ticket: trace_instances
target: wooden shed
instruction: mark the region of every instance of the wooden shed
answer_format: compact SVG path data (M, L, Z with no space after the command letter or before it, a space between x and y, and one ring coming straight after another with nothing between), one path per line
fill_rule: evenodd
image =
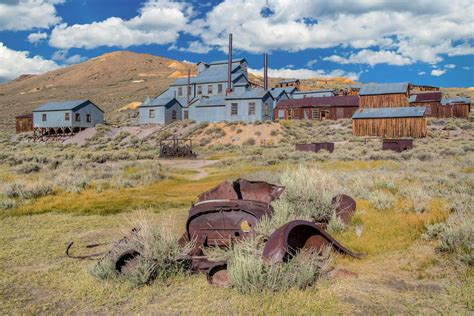
M373 108L396 107L402 107L409 106L409 93L408 91L409 83L406 82L402 83L393 83L371 84L364 84L361 88L359 93L360 99L359 104L361 108Z
M314 120L325 120L327 119L334 120L346 118L351 118L354 113L359 107L359 98L356 96L339 96L335 97L318 97L282 100L278 102L274 110L274 119L297 120L307 119Z
M411 95L409 99L409 106L419 106L426 107L426 117L437 117L438 109L441 103L442 96L442 92L426 92L424 93L420 93Z
M352 118L353 126L352 124L353 135L358 136L375 136L387 138L418 137L427 137L427 118L425 117L426 107L394 107L392 108L383 108L361 109L356 112Z
M16 116L16 133L28 132L33 131L33 114L29 113L31 114L28 114Z
M458 97L456 98L448 98L442 99L438 107L437 114L437 118L464 118L469 119L470 108L471 106L471 102L470 98L464 97Z

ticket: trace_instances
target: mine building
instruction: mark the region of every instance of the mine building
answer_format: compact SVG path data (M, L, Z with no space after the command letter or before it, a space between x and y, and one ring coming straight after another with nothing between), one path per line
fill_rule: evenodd
M16 133L20 133L33 131L33 114L31 113L29 114L19 115L15 117L16 123Z
M300 80L296 79L285 79L287 80L282 80L277 83L276 88L280 88L295 87L297 91L298 90L300 89Z
M373 108L396 107L400 107L409 106L409 83L405 82L400 83L364 84L361 88L359 94L360 100L359 104L361 108Z
M353 135L358 136L374 136L388 138L398 138L409 137L418 138L427 136L427 128L426 107L389 107L387 108L360 108L352 117L352 125Z
M274 110L274 120L300 120L304 119L315 120L325 120L327 119L334 120L346 118L351 118L354 113L359 107L359 97L355 96L335 96L330 97L311 97L299 99L280 100Z
M51 102L42 105L33 110L33 131L35 135L47 136L56 135L69 135L94 126L104 123L104 113L99 107L89 100L72 100L74 101Z
M309 90L305 91L300 91L294 92L292 96L293 96L294 99L298 99L310 97L329 97L336 96L336 91L334 90Z
M467 97L456 97L454 98L443 98L438 108L437 115L438 118L464 118L469 119L470 110L471 106L471 99Z

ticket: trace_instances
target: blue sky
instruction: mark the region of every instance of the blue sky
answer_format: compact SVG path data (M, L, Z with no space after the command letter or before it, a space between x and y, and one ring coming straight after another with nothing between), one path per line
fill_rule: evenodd
M307 78L316 77L344 76L364 82L388 82L409 81L415 83L448 87L474 87L474 2L470 0L420 0L416 1L374 0L312 0L226 0L222 1L120 0L0 0L0 81L10 80L23 73L40 73L83 61L107 52L122 50L153 54L191 62L226 59L228 32L234 33L234 56L246 57L252 69L261 71L264 51L269 53L270 76Z

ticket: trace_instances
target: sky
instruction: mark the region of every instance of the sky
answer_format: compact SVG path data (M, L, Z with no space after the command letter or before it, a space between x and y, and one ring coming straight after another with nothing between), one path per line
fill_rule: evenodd
M188 62L209 61L226 59L228 34L233 32L233 56L246 58L252 71L262 72L264 52L269 54L269 76L300 78L344 76L362 82L408 82L446 87L474 87L474 1L470 0L227 0L220 1L122 0L0 0L0 82L11 80L22 74L37 74L74 64L111 51L124 50L155 55Z

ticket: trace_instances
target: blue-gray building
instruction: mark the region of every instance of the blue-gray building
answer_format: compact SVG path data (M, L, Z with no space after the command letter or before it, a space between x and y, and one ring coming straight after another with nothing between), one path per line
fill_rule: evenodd
M104 112L99 107L89 100L72 100L74 101L52 102L44 104L33 110L33 128L46 129L53 129L57 128L66 129L70 132L74 132L80 130L104 123Z
M177 120L182 120L183 110L181 103L177 99L173 97L171 98L165 93L150 101L143 104L139 107L139 117L141 125L154 124L158 124L165 125Z

